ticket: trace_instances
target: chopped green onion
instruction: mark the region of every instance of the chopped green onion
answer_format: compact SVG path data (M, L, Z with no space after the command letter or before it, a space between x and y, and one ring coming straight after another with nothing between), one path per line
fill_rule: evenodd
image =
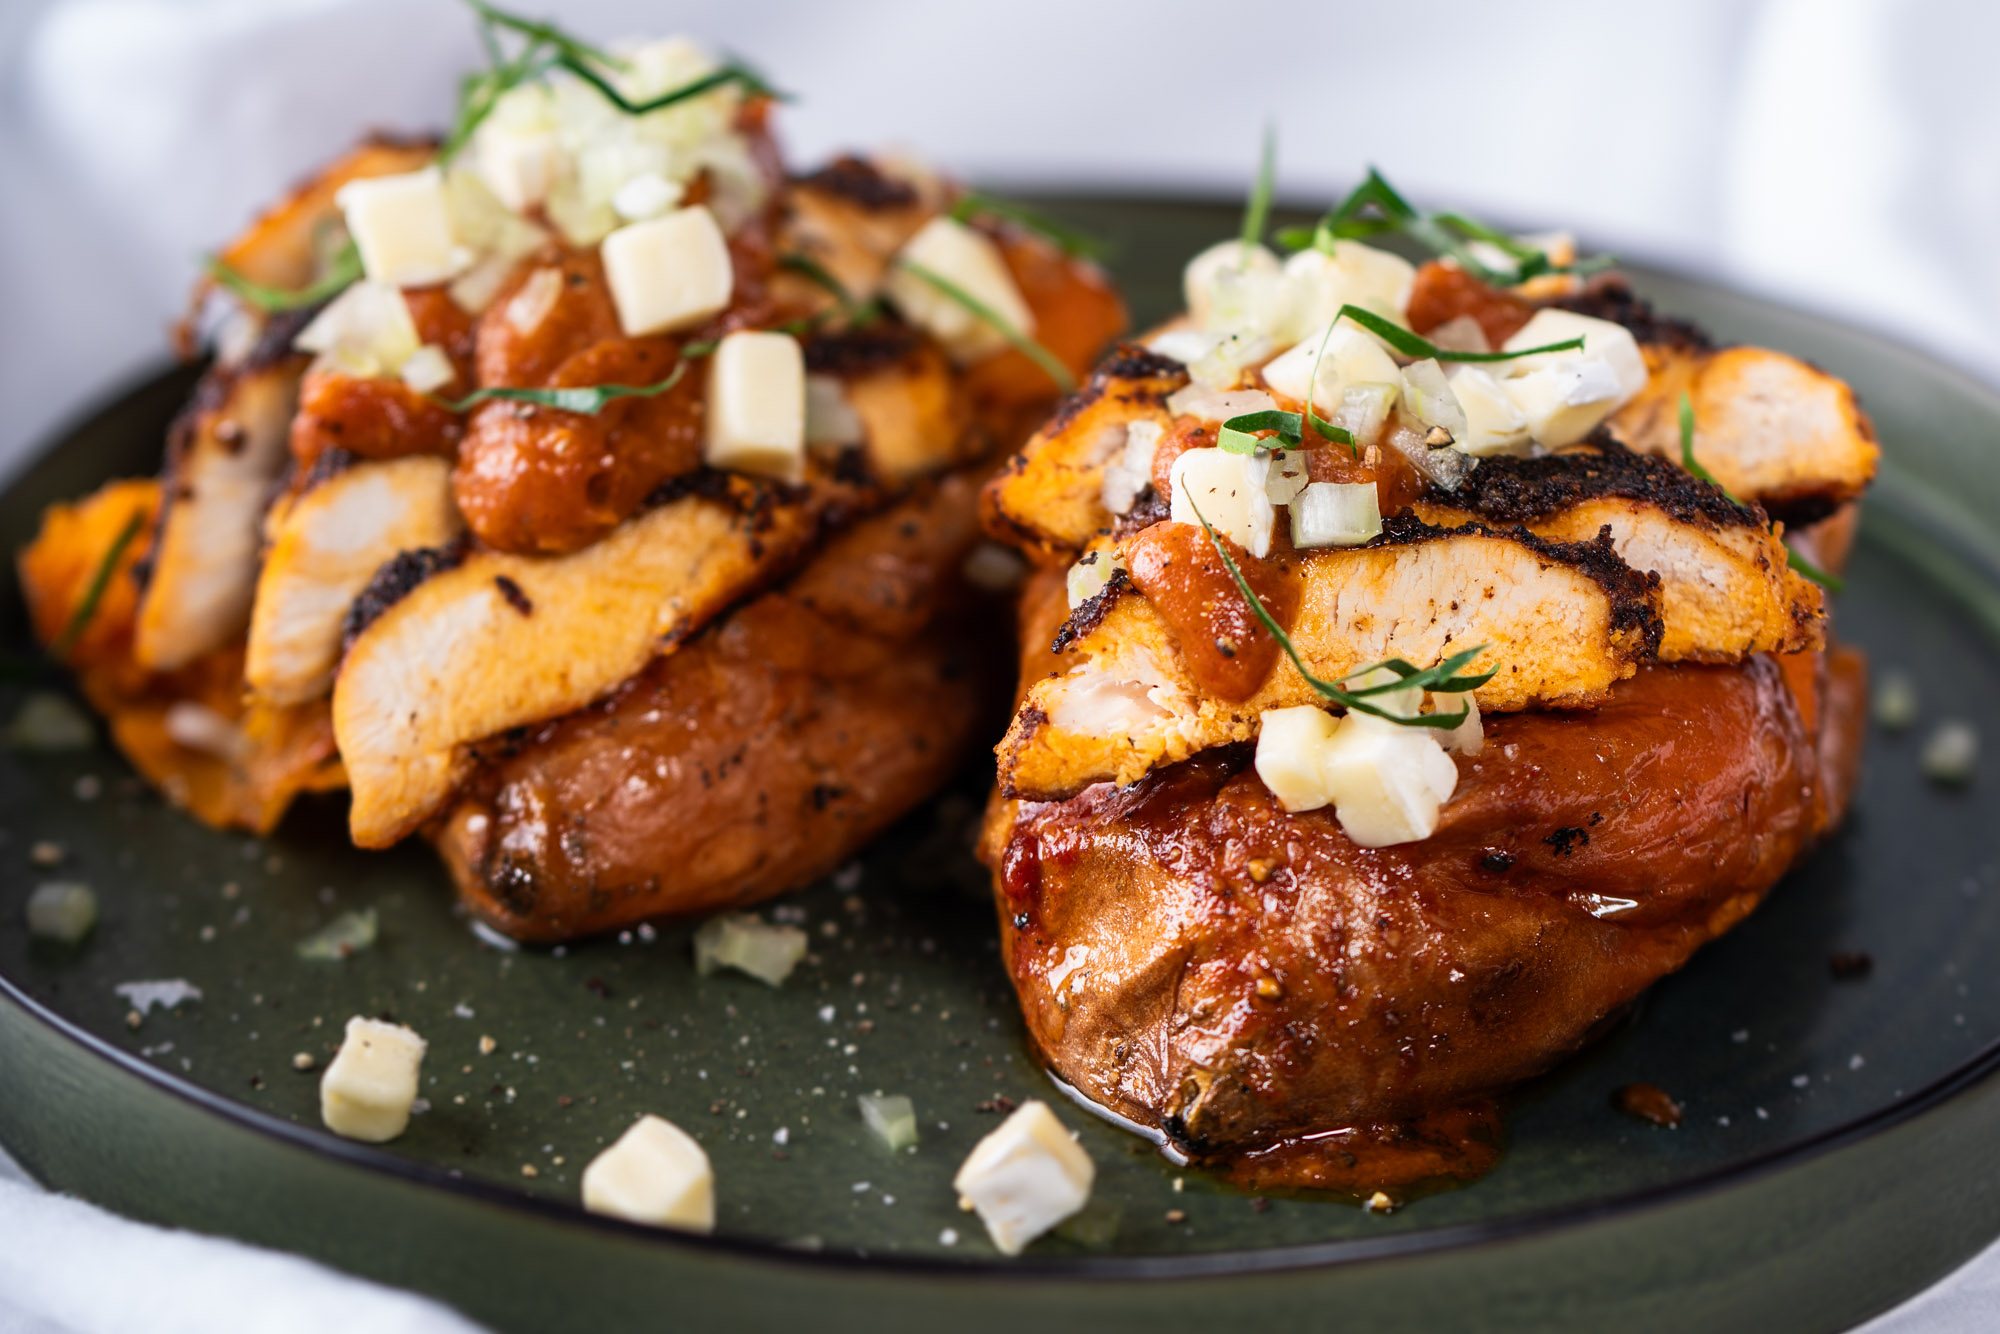
M1076 380L1067 367L1049 349L1017 330L994 310L957 284L920 264L904 259L899 261L902 268L924 281L998 332L1016 349L1028 357L1052 379L1064 393L1073 392L1077 387Z
M920 1139L912 1100L906 1095L882 1095L860 1094L857 1100L862 1119L872 1133L890 1150L897 1151L916 1145Z
M1091 259L1102 258L1108 249L1101 239L1052 219L1023 205L975 191L966 191L954 204L949 215L955 221L966 222L981 214L1005 220L1042 237L1070 256Z
M334 257L325 274L302 289L280 289L255 282L216 256L208 256L204 261L205 269L215 281L261 311L275 313L313 306L336 295L363 276L363 268L357 246L350 239Z
M340 961L367 950L376 943L379 933L379 921L377 909L371 907L358 911L344 912L320 929L299 942L294 949L300 960L315 962Z
M1303 429L1307 414L1287 412L1279 409L1267 409L1230 418L1223 423L1218 434L1218 446L1227 452L1252 455L1259 449L1273 447L1256 433L1274 430L1282 448L1304 448ZM1315 430L1328 440L1354 447L1352 434L1312 414L1311 420Z
M1319 694L1345 708L1378 717L1397 724L1448 730L1461 724L1470 714L1469 707L1451 715L1440 712L1410 717L1368 702L1372 696L1414 688L1437 693L1462 693L1472 691L1492 680L1498 668L1475 675L1458 675L1486 649L1483 644L1453 655L1429 669L1420 669L1400 658L1389 659L1354 672L1353 676L1360 677L1386 667L1396 680L1350 690L1317 677L1307 668L1287 634L1257 596L1217 533L1190 499L1190 505L1209 540L1249 607L1285 652L1303 679Z
M624 398L652 398L674 387L686 373L688 359L713 351L714 343L688 345L671 373L659 382L648 386L604 385L556 388L531 388L497 387L479 389L456 401L430 395L431 400L454 413L463 413L481 402L499 400L524 402L575 413L595 415L612 401Z
M758 979L774 989L780 986L806 954L809 943L805 932L796 926L768 924L753 914L726 914L709 919L694 932L693 943L698 975L707 976L722 968L731 968Z
M852 307L853 297L843 283L815 259L801 252L788 252L779 256L777 260L778 267L801 274L830 293L844 307Z
M1266 231L1275 180L1275 128L1267 123L1263 136L1259 170L1245 208L1241 240L1243 265L1247 265L1251 247L1260 244Z
M529 39L531 43L553 46L561 54L574 59L592 61L619 69L626 67L624 62L604 51L570 36L549 21L529 19L500 9L484 0L465 0L489 34L492 28L504 28Z
M121 529L93 574L81 599L52 647L55 657L65 658L75 647L94 618L120 559L144 526L145 514L135 511Z
M555 60L556 66L563 68L592 85L608 100L627 115L644 115L696 97L731 83L741 84L746 92L784 100L783 96L770 87L756 72L741 64L732 63L651 99L636 103L627 99L608 81L581 61L566 55Z
M1380 338L1405 355L1419 359L1434 359L1441 362L1500 362L1538 354L1582 349L1586 342L1581 336L1557 342L1519 350L1481 353L1440 348L1412 332L1372 312L1351 304L1342 305L1334 320L1348 319Z

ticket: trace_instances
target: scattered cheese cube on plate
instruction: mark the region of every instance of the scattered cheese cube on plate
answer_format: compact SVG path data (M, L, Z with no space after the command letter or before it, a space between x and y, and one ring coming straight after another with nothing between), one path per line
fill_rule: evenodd
M739 331L724 336L710 358L704 461L713 467L799 482L805 475L806 383L803 352L796 338L783 332Z
M961 1207L977 1211L996 1247L1006 1255L1018 1255L1032 1240L1083 1209L1094 1182L1094 1163L1043 1101L1027 1101L977 1144L954 1178L953 1185L961 1198Z
M453 236L442 173L433 165L412 173L356 179L343 186L335 197L358 250L368 279L398 288L443 282L469 266L473 254Z
M348 1021L343 1043L321 1080L321 1115L326 1128L345 1138L377 1143L395 1139L407 1126L418 1091L418 1078L427 1043L408 1027L357 1016Z
M733 293L733 269L724 233L706 206L696 205L618 228L603 239L601 250L608 285L624 333L636 337L687 328L726 309Z
M673 1123L651 1114L640 1117L618 1140L595 1157L584 1170L581 1183L583 1204L586 1210L648 1225L704 1233L713 1231L715 1220L714 1179L709 1158L699 1143Z

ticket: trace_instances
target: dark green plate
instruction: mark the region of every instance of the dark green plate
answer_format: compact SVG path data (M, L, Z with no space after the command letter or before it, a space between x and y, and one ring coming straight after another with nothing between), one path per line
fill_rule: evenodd
M988 772L981 766L841 875L785 904L811 931L815 952L781 991L732 974L697 978L679 926L550 951L505 952L474 938L425 848L366 855L346 846L337 802L303 808L271 840L215 835L165 808L109 753L0 757L0 1137L39 1177L138 1216L247 1237L442 1296L499 1328L654 1328L672 1317L749 1325L810 1316L828 1327L1020 1328L1023 1321L1156 1327L1330 1314L1369 1328L1834 1330L1883 1308L1954 1266L2000 1229L2000 1082L1987 1077L2000 1051L2000 845L1989 780L1942 792L1919 775L1921 735L1949 715L2000 738L1999 399L1933 361L1851 329L1680 278L1640 273L1665 310L1813 358L1860 387L1890 453L1840 611L1840 632L1918 683L1924 718L1909 735L1874 735L1854 820L1747 922L1657 989L1630 1023L1519 1099L1507 1155L1488 1179L1381 1216L1332 1200L1256 1200L1164 1162L1149 1146L1064 1104L1027 1056L1010 990L1000 973L985 878L966 850ZM1100 1167L1092 1210L1014 1263L999 1260L948 1184L968 1148L995 1123L994 1098L1052 1097ZM575 1209L579 1168L642 1111L665 1114L704 1140L719 1175L719 1234L695 1240L595 1219ZM322 1063L351 1014L392 1014L430 1039L421 1115L384 1150L337 1141L317 1126L317 1074L292 1069L296 1052ZM0 539L26 541L43 505L119 473L148 472L188 376L170 372L70 431L0 499ZM1233 211L1210 205L1070 200L1063 213L1110 236L1142 324L1174 305L1181 258L1233 228ZM49 877L89 881L104 906L100 929L75 952L29 943L19 924L26 894ZM300 963L294 943L343 910L373 906L382 921L378 947L342 963ZM924 1136L916 1152L888 1154L862 1128L855 1095L878 1090L913 1096ZM1614 1112L1610 1091L1635 1079L1661 1084L1688 1106L1679 1130L1662 1131ZM118 982L184 977L203 998L130 1027ZM7 652L28 650L11 579L0 603ZM1873 956L1867 978L1836 981L1828 958L1852 950ZM59 872L31 866L29 846L47 839L68 850Z

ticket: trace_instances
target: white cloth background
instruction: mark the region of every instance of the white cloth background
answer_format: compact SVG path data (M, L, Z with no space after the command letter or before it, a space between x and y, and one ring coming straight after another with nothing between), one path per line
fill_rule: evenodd
M1374 161L1411 192L1532 226L1565 225L1613 251L1674 262L1896 332L1990 378L2000 378L2000 88L1989 67L2000 42L2000 6L1988 0L1691 0L1648 6L1569 0L1432 0L1420 7L1341 0L1239 0L1222 7L1139 0L1011 0L1006 4L782 0L516 0L594 37L679 30L750 58L797 98L780 122L794 161L809 162L841 146L899 144L985 183L1243 189L1265 120L1278 126L1285 196L1323 198ZM4 0L0 19L0 473L103 389L156 363L199 254L229 236L262 203L368 128L442 125L458 73L478 57L470 23L451 0ZM152 1234L0 1181L0 1237L38 1233L60 1221L65 1245L41 1245L32 1288L0 1266L0 1331L161 1327L154 1319L106 1320L94 1282L110 1248L153 1246ZM1870 1328L1870 1334L1984 1330L2000 1322L2000 1253L1990 1253L1954 1279ZM230 1302L174 1328L236 1328ZM216 1265L268 1263L215 1247Z

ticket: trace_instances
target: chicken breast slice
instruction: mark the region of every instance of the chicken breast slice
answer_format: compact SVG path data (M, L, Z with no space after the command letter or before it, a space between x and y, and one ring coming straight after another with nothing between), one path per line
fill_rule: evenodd
M401 557L382 572L356 605L355 627L332 694L334 730L353 793L349 830L360 847L385 847L416 829L448 798L469 766L468 744L517 726L559 716L594 700L676 645L738 597L772 577L813 540L830 493L816 488L807 500L785 489L732 478L725 496L687 495L635 517L582 551L552 558L479 551L453 565L451 556Z
M1476 527L1439 529L1406 515L1388 520L1383 535L1368 547L1300 553L1301 595L1290 636L1310 671L1335 682L1384 658L1400 657L1422 668L1477 644L1487 648L1471 670L1498 669L1476 696L1483 712L1595 704L1656 651L1661 635L1658 582L1623 565L1605 538L1593 543L1547 543L1524 532L1504 533ZM1183 665L1169 624L1145 597L1129 592L1117 597L1095 626L1075 637L1064 659L1075 664L1028 687L997 753L1002 792L1026 800L1063 800L1095 782L1126 783L1210 747L1255 738L1264 710L1325 701L1285 658L1245 701L1222 700L1198 687Z
M323 695L332 685L347 611L381 567L401 552L448 545L463 532L463 522L451 500L450 461L438 457L417 456L385 461L358 461L275 507L267 524L270 543L257 584L246 657L246 683L259 702L280 705L300 703Z

